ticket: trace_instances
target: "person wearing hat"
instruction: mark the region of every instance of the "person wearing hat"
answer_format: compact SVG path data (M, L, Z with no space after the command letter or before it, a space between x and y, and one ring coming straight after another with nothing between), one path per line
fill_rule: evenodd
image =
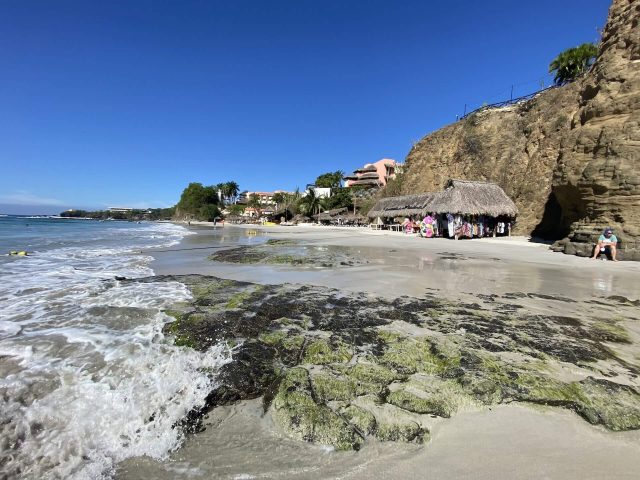
M600 253L605 253L607 257L614 261L618 261L616 258L616 247L618 241L611 228L606 228L603 233L599 238L597 244L594 248L592 259L596 259Z

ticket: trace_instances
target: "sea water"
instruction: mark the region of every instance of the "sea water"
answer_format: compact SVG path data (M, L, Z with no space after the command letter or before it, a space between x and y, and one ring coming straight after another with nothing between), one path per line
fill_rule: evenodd
M117 281L116 277L138 278L154 274L149 267L152 257L141 253L144 249L173 246L190 232L183 227L167 223L102 221L4 216L0 218L0 478L108 478L117 463L129 457L144 455L161 459L180 445L183 435L175 426L192 408L202 405L213 384L208 374L229 360L229 353L222 345L203 353L176 347L162 334L162 327L170 318L161 311L175 302L189 299L190 295L185 286L177 282L133 283ZM29 251L28 257L6 255L11 251Z

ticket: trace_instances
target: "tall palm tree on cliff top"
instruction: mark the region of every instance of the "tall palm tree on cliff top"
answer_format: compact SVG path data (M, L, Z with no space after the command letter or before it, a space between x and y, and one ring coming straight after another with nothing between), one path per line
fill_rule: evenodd
M555 72L554 83L559 86L571 82L586 72L593 63L598 51L596 45L589 43L585 43L577 47L566 50L559 54L551 63L549 67L549 73Z

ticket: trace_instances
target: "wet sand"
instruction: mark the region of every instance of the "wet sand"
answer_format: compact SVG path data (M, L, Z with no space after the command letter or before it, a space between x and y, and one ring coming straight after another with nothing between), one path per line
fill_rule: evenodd
M640 263L594 261L550 252L546 246L515 238L456 241L418 238L358 230L303 227L252 228L227 226L222 229L198 228L198 235L189 236L170 252L156 252L152 267L157 274L199 273L237 280L276 284L285 282L326 286L377 296L422 295L429 293L463 301L483 295L523 292L529 295L517 300L529 310L578 316L601 309L603 316L613 313L591 301L617 294L634 300L640 298ZM430 442L424 445L370 442L359 452L332 452L322 447L287 439L262 412L258 400L218 408L209 414L206 432L188 437L183 447L162 462L145 458L123 461L115 477L122 479L161 478L300 478L391 479L420 478L485 479L494 478L534 479L543 478L635 478L640 468L640 431L613 433L588 424L573 413L555 408L512 404L462 412L448 420L433 419ZM225 265L205 259L216 250L240 244L262 244L266 238L294 238L311 247L346 251L369 259L366 265L333 269L264 265ZM640 361L640 322L626 325L635 339L624 354L634 362Z
M384 296L421 295L427 290L438 290L448 297L462 293L479 294L501 294L516 291L569 297L575 299L590 299L595 296L621 295L633 299L640 298L640 262L610 262L560 254L550 251L547 245L529 242L522 237L506 237L470 240L424 239L397 233L371 231L364 229L317 227L261 227L227 226L215 228L197 228L198 235L186 237L180 245L165 253L152 253L156 260L150 264L156 274L209 274L231 279L265 283L282 283L286 282L327 286ZM367 258L370 264L335 270L266 265L221 264L208 261L206 257L219 249L228 248L237 244L252 245L264 243L266 238L291 238L319 248L351 251Z

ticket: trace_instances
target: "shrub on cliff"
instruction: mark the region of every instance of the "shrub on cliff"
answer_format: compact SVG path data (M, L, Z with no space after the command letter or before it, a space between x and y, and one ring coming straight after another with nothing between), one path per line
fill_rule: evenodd
M551 63L549 67L549 73L555 72L554 81L555 85L563 85L574 80L587 71L594 61L598 51L596 45L589 43L585 43L580 46L568 49L559 54Z

